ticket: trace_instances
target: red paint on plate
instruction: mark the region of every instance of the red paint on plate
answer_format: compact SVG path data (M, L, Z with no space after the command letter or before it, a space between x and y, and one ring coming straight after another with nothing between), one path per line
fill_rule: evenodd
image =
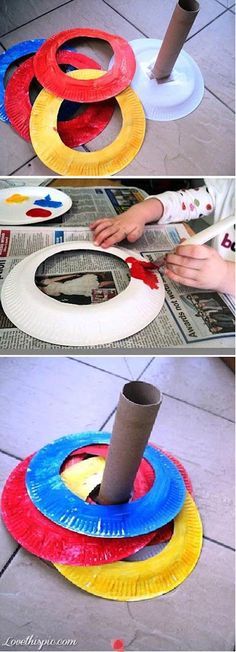
M27 216L31 217L35 217L35 218L39 217L44 218L48 217L52 215L52 211L41 208L31 208L33 209L29 209L26 213Z
M126 263L131 265L129 269L131 277L141 280L152 289L158 289L158 278L154 270L158 270L159 265L151 262L145 261L140 261L132 257L127 257L125 260Z

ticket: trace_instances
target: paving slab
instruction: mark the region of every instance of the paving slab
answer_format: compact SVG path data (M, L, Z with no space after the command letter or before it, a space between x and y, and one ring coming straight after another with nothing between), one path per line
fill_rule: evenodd
M10 174L16 169L21 166L33 156L34 156L34 152L32 147L30 143L28 143L19 136L8 123L0 122L0 140L3 145L4 142L4 147L1 146L0 171L0 174L5 176Z
M17 548L18 544L8 533L4 525L2 520L0 518L0 539L1 543L0 548L0 572L8 560ZM19 460L11 458L7 455L0 453L0 495L2 492L2 490L7 478L13 469L17 464Z
M130 617L125 603L115 603L97 598L79 590L64 580L54 568L46 565L21 549L9 568L4 574L0 583L1 594L4 599L1 617L1 648L5 649L3 643L8 636L21 639L32 634L36 638L45 639L52 638L56 641L60 639L75 639L77 642L75 646L70 646L69 650L111 650L111 639L125 638L128 643L135 637L135 625ZM52 650L68 649L54 644ZM48 650L49 646L45 645L43 649ZM15 651L21 648L14 646Z
M232 551L221 547L211 542L205 541L198 565L186 581L175 590L166 595L151 600L132 603L106 601L83 592L68 582L55 570L21 549L1 578L0 587L2 597L1 622L1 649L8 649L4 644L8 637L21 640L31 635L36 639L77 639L76 650L111 650L111 640L118 638L124 641L126 650L233 650L234 622L233 592L234 556ZM23 647L16 644L13 649L19 650ZM46 644L43 649L49 650L51 646ZM59 650L60 646L54 644L53 649Z
M99 429L116 405L124 382L122 378L115 377L87 366L77 364L73 361L63 357L53 358L40 357L32 358L25 357L17 358L0 358L0 369L4 382L1 389L0 404L1 421L0 428L0 448L9 453L24 457L47 443L66 434ZM10 400L11 410L5 410Z
M194 571L184 583L174 591L162 597L147 603L130 603L129 612L136 624L137 630L136 637L129 649L134 650L233 650L234 642L234 591L231 573L233 573L234 553L213 543L204 541L202 553L197 566Z
M164 397L163 402L151 435L151 440L173 454L182 461L192 480L194 493L203 521L205 534L210 537L227 545L234 546L234 424L227 420L175 399ZM112 432L115 414L107 423L105 430Z
M87 3L82 0L76 0L58 8L46 16L39 17L31 23L27 24L11 33L7 34L1 40L4 47L9 47L18 41L33 38L46 38L59 31L69 29L76 27L86 27L100 29L115 34L119 34L127 39L138 38L140 34L139 30L129 24L126 20L110 7L100 0L91 0ZM100 57L111 51L100 43L101 48L97 49L98 45L96 42L96 51ZM91 47L93 48L95 44L91 41Z
M1 20L0 37L10 31L14 30L20 26L46 13L51 11L61 5L64 5L64 11L66 11L66 5L69 3L62 0L41 0L39 4L32 0L27 0L27 9L24 0L6 0L8 1L1 4ZM48 20L47 16L44 20Z
M181 170L181 175L206 176L210 175L216 176L224 174L230 176L234 174L234 149L231 144L234 140L234 113L209 92L205 90L204 98L198 108L191 114L180 120L168 122L158 122L147 120L145 137L143 145L135 158L122 172L113 175L118 177L122 174L126 176L159 176L179 175ZM92 151L100 149L114 140L120 128L121 118L117 111L113 116L112 121L100 136L87 144L88 148Z
M115 9L144 33L148 37L162 39L165 33L176 4L176 0L168 0L166 3L161 0L150 0L146 6L144 0L129 0L129 3L124 0L106 0L106 4ZM221 14L224 10L221 5L213 0L209 0L206 2L201 3L201 9L192 27L189 37L191 37L206 26L211 21Z
M43 164L35 155L28 163L19 167L13 172L11 172L11 175L16 176L50 176L57 177L58 175L50 169Z
M75 360L81 362L86 361L86 364L105 370L111 373L117 374L123 377L124 379L129 380L137 379L140 374L143 373L146 367L152 359L151 357L139 356L141 357L131 356L125 357L103 356L95 356L87 357L84 359L79 356L70 356Z
M234 375L230 369L218 358L196 357L184 358L186 357L160 357L155 358L142 377L142 380L158 385L162 392L171 396L182 400L226 418L234 421Z
M232 3L232 0L215 0L215 2L217 2L228 9L233 9L231 8L235 6L235 3Z
M235 41L234 37L235 31L235 19L231 12L227 11L202 31L194 36L188 43L188 52L198 63L204 78L205 86L213 93L234 110L235 105L234 90L234 63ZM221 53L219 59L219 52Z

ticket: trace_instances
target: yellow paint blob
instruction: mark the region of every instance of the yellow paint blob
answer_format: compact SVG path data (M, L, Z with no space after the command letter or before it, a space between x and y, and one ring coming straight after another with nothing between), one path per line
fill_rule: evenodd
M14 194L5 199L6 204L7 203L20 203L28 200L30 198L27 196L25 196L21 194Z

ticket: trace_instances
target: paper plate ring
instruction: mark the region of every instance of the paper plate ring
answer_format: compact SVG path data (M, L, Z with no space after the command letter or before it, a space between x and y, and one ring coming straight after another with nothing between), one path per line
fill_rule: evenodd
M115 97L121 110L123 120L121 130L113 142L102 149L91 152L85 152L73 151L63 143L57 131L57 115L63 100L43 89L37 97L32 108L30 120L30 135L33 147L40 160L51 169L64 176L103 176L116 173L128 165L133 159L141 147L145 133L145 117L141 102L135 92L130 87ZM77 80L92 80L105 76L106 72L95 70L79 70L67 73L67 76Z
M62 110L65 117L65 121L60 121L60 115L57 126L58 132L63 142L69 147L76 147L88 142L100 134L109 122L114 111L115 105L114 101L109 101L94 104L86 108L83 114L69 120L67 119L79 105L75 103L65 103L67 110ZM5 109L10 122L20 136L30 142L29 122L32 108L30 98L30 85L34 78L33 57L30 57L19 66L13 74L7 85L5 93ZM57 56L59 64L70 64L77 68L90 68L99 69L102 67L98 63L89 57L71 51L61 50ZM65 106L62 103L61 109Z
M135 55L136 59L136 71L132 81L131 86L137 93L143 105L146 117L151 120L166 121L175 120L186 116L197 108L203 98L204 92L204 81L199 67L189 54L183 50L179 55L170 77L164 80L158 81L150 77L157 55L162 43L160 39L135 39L129 43Z
M29 552L49 561L66 564L83 565L104 564L121 559L139 550L150 542L153 537L152 532L140 536L120 539L102 539L91 537L68 530L48 519L35 507L26 490L25 477L28 465L33 456L31 455L17 465L10 475L4 487L1 500L1 514L6 527L14 538Z
M158 283L158 289L152 289L142 280L131 277L130 282L126 289L110 300L102 303L87 305L80 305L61 303L41 292L35 283L35 274L39 265L49 257L60 252L90 250L94 252L99 251L105 253L104 249L97 247L90 242L75 241L50 246L32 254L24 259L13 268L3 283L1 299L3 309L12 323L26 333L41 340L67 346L85 346L109 343L129 336L137 332L146 326L155 318L162 307L165 295L163 281L157 273ZM105 251L125 261L129 255L138 261L143 262L143 258L136 252L119 248L112 247Z
M28 55L33 54L39 49L44 42L44 39L35 39L33 40L29 40L18 43L7 50L7 51L0 55L0 120L5 122L9 122L5 109L4 104L5 91L4 84L4 78L8 68L12 64L16 61L23 57Z
M88 504L68 490L60 476L60 468L65 458L75 449L93 443L110 443L110 433L98 433L82 433L64 437L42 448L31 461L27 470L26 479L27 490L36 507L47 517L64 527L90 536L105 537L119 537L134 536L152 531L170 521L180 510L183 504L186 492L184 482L180 473L169 459L151 446L147 446L144 453L144 458L152 465L155 472L155 479L152 487L148 493L134 502L119 505L105 506Z
M50 91L54 94L65 99L86 102L96 102L102 100L108 99L124 90L129 84L134 74L136 65L135 58L132 49L126 40L119 36L113 35L107 32L95 29L82 28L63 31L50 37L43 45L38 52L34 62L35 73L42 86ZM114 53L114 64L110 70L100 79L90 78L71 78L65 75L60 69L57 64L56 55L58 48L69 40L81 37L101 39L107 41L112 48Z
M90 568L59 565L55 565L58 571L71 582L83 590L106 599L124 601L132 601L148 599L162 595L172 590L182 583L190 574L196 565L201 552L202 542L202 526L200 516L196 506L190 495L188 493L183 507L174 522L174 532L170 541L160 553L148 559L134 562L123 561L112 564Z
M187 492L193 497L193 488L191 480L185 468L181 462L171 453L162 448L157 446L152 442L149 444L153 446L159 450L163 452L175 465L181 474L183 478ZM168 523L162 528L158 529L151 542L151 545L158 545L163 543L167 541L171 538L173 533L174 522L173 520Z
M135 500L139 497L146 494L151 488L155 479L155 475L151 465L143 458L140 465L135 479L132 499ZM80 459L84 459L87 455L93 455L107 457L108 449L108 445L101 445L88 446L74 451L65 462L65 471L72 465L76 465ZM187 490L192 496L193 492L193 487L189 476L185 468L179 460L169 452L157 446L151 441L150 445L162 452L173 462L180 472L183 478ZM148 545L160 545L166 542L172 537L174 522L173 520L162 527L157 529L151 541ZM74 475L71 479L73 483L70 488L76 488L76 470ZM147 556L151 556L150 555L147 550Z

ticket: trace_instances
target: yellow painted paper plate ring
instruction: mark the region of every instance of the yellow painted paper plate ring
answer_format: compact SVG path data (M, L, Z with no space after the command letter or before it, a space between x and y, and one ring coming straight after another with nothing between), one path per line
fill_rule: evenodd
M129 87L115 97L120 107L123 121L121 129L114 141L103 149L92 152L83 152L74 150L65 145L60 138L57 129L57 119L62 100L44 89L40 92L33 105L30 120L30 134L33 147L40 160L48 167L59 174L66 176L102 176L114 174L128 165L137 154L142 145L145 133L145 117L143 107L136 93ZM93 69L88 69L74 71L67 74L77 79L94 79L103 76L107 72Z
M95 487L101 483L104 469L105 467L105 459L101 456L96 456L76 463L66 469L61 473L61 477L69 490L78 495L82 499L86 500Z
M202 524L198 510L191 496L187 494L184 506L174 521L174 532L170 541L162 552L146 560L133 562L123 561L110 564L90 567L77 567L68 565L54 564L61 574L78 587L92 594L108 599L120 601L134 601L148 599L164 594L174 589L185 580L194 568L200 555L202 544Z

